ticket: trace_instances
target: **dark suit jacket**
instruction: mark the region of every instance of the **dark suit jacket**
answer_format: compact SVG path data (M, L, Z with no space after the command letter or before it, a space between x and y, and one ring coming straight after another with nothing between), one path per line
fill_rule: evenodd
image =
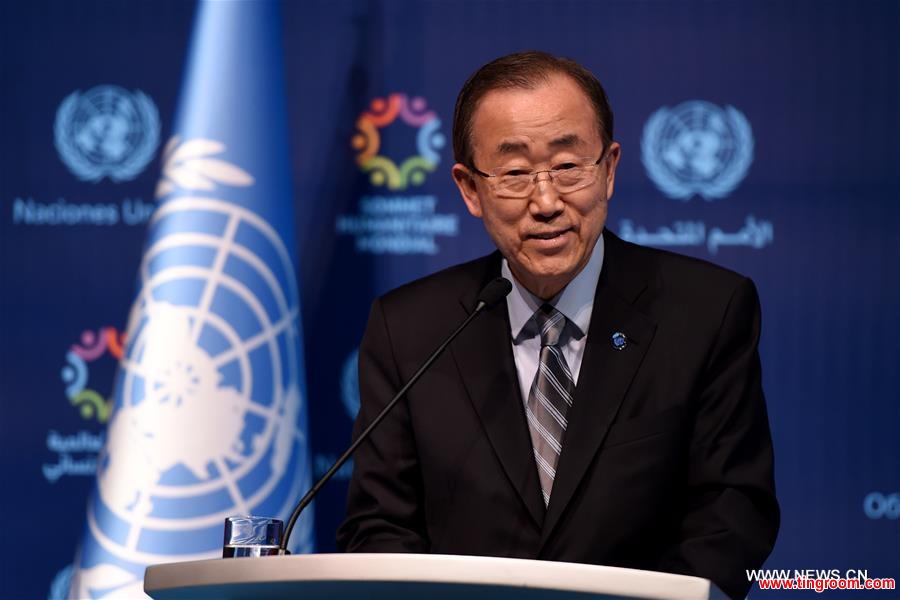
M356 453L346 518L338 533L338 545L347 551L444 553L531 558L609 565L683 573L709 578L731 596L743 597L750 585L743 570L759 568L772 548L780 519L774 491L772 446L762 389L758 345L760 318L758 298L751 280L705 262L630 244L605 231L605 260L599 280L583 361L549 506L544 508L518 383L505 301L477 318L452 344ZM361 407L355 430L359 433L447 335L473 310L479 290L500 272L500 255L496 253L405 285L375 301L359 353ZM616 331L627 335L627 347L617 351L610 341Z

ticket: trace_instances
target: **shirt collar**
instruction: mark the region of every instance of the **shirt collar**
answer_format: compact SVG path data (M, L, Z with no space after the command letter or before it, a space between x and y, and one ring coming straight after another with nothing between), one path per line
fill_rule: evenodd
M566 328L571 327L571 335L576 339L582 338L589 328L597 283L603 265L604 253L604 241L601 233L588 262L579 274L558 294L548 302L563 314L567 320ZM507 302L512 336L515 343L534 336L537 332L523 331L532 318L535 312L544 302L526 289L512 274L507 259L503 258L501 266L501 275L512 282L513 286L511 293L507 297Z

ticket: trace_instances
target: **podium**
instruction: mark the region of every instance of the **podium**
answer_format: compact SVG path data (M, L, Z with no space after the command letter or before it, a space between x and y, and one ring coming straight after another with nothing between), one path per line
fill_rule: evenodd
M446 600L462 598L466 600L581 600L588 599L727 600L726 596L708 580L696 577L612 567L545 561L489 557L411 554L313 554L252 558L217 559L157 565L146 568L144 591L156 600L189 599L247 599L268 598L406 600Z

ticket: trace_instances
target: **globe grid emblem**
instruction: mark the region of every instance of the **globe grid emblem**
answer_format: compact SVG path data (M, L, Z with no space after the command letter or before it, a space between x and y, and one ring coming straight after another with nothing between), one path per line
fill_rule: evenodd
M152 159L159 143L160 125L157 108L149 97L138 89L131 93L116 85L102 85L90 89L82 94L77 90L65 98L57 110L54 126L54 142L61 159L75 176L84 181L98 182L105 176L115 182L130 180L136 177Z
M347 415L351 420L355 420L360 408L360 396L358 372L358 365L359 351L357 347L348 356L345 360L342 368L340 382L342 403Z
M744 115L731 105L721 108L706 101L688 101L671 108L663 107L652 114L645 125L641 142L643 163L649 177L664 194L671 198L686 201L696 194L708 201L722 198L730 194L745 177L753 158L754 141L750 124Z
M148 241L140 269L140 291L129 318L125 350L115 387L116 402L109 425L106 444L98 460L97 492L88 508L88 528L94 540L117 560L93 568L120 569L117 564L145 564L216 557L221 554L221 530L225 517L237 514L286 515L309 478L296 476L307 462L305 432L298 427L301 405L299 338L299 302L292 259L277 231L256 213L221 199L189 194L164 200L148 224ZM211 140L193 140L180 144L176 138L167 149L165 189L185 193L180 182L191 181L197 187L223 178L251 184L253 176L219 159L202 158L225 147ZM294 540L308 540L309 519L300 522ZM91 569L81 569L81 589L90 589ZM186 170L197 170L196 177L184 177Z
M426 101L420 97L408 98L406 94L394 93L385 98L376 98L371 101L369 110L362 112L356 121L357 133L351 138L351 146L358 152L356 161L363 172L369 173L369 179L372 185L387 188L393 191L403 190L412 185L420 186L424 183L428 173L433 172L440 163L439 150L445 146L446 139L440 130L441 122L433 110L428 110ZM417 129L415 137L417 154L401 159L399 166L392 158L379 154L382 145L381 132L399 119L407 126Z

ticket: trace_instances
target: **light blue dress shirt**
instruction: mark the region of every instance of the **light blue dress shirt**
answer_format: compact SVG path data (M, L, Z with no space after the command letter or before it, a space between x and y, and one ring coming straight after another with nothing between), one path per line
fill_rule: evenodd
M597 284L604 258L604 242L601 234L585 267L559 294L547 302L561 312L567 320L560 339L561 348L574 380L577 384L591 318ZM523 401L526 402L538 368L540 349L540 336L533 317L536 310L545 302L528 291L512 274L504 257L501 268L501 275L513 282L512 292L506 297L511 329L512 345Z

